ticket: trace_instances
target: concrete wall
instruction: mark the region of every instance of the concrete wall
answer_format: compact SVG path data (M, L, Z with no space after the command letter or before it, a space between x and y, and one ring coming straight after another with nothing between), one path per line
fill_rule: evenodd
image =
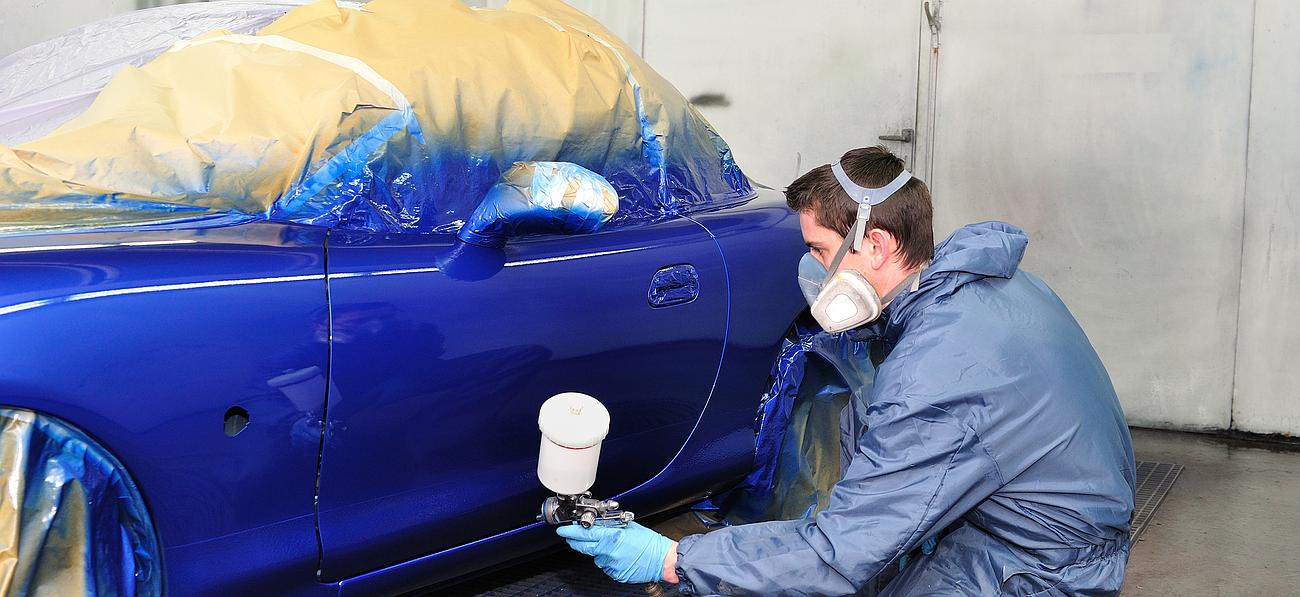
M644 58L688 97L710 96L710 103L696 105L730 144L738 162L751 177L769 186L782 187L810 167L835 160L847 148L880 143L877 137L916 127L917 48L920 6L905 2L864 2L856 0L824 0L815 9L792 9L789 2L774 0L652 0L647 4ZM892 149L910 158L911 144L890 143Z
M994 2L945 2L932 185L936 202L938 237L966 222L1000 218L1026 228L1031 240L1024 268L1042 276L1071 307L1106 364L1129 419L1138 425L1225 429L1230 423L1237 323L1251 69L1252 5L1234 0L1203 0L1193 9L1180 0L1142 2L1001 0Z
M1300 4L1291 0L1257 0L1254 34L1254 53L1250 117L1249 152L1244 214L1244 238L1236 379L1233 406L1233 426L1250 431L1300 434L1300 368L1292 364L1300 352L1300 226L1300 72Z
M875 143L875 136L915 122L921 144L887 144L931 171L940 236L962 223L995 217L1024 226L1032 239L1025 266L1048 280L1075 312L1106 363L1131 421L1137 425L1300 434L1300 369L1289 364L1300 348L1300 244L1296 213L1300 208L1300 109L1300 4L1284 0L1233 1L1005 0L945 2L934 102L929 102L929 40L919 2L823 2L816 7L769 0L700 3L683 0L649 0L642 29L645 58L688 95L723 95L730 105L701 108L732 146L740 164L758 180L780 187L810 166L831 160L846 148Z

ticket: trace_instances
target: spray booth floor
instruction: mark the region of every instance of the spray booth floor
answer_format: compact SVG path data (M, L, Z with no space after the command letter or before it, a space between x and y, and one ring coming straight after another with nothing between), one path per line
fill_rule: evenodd
M1134 530L1137 541L1131 551L1124 596L1183 595L1293 595L1300 584L1300 552L1295 546L1300 540L1300 451L1197 434L1133 429L1133 441L1139 465L1137 509ZM504 597L637 596L678 593L670 589L664 593L648 592L644 586L619 585L608 579L586 558L566 549L436 592L443 595ZM657 523L654 528L673 538L704 530L689 513Z
M1132 430L1137 459L1179 463L1184 466L1178 480L1131 551L1123 594L1127 597L1178 595L1295 595L1300 589L1300 460L1300 452L1267 444L1228 440L1206 435L1146 430Z

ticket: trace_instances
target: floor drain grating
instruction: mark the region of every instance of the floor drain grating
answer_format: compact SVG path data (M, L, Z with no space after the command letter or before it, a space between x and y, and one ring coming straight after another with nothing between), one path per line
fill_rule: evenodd
M1130 532L1131 541L1135 542L1147 527L1156 511L1181 473L1184 467L1178 464L1172 464L1141 461L1137 463L1136 479L1137 483L1135 509Z
M596 568L591 558L566 549L544 557L519 564L438 592L440 596L457 597L646 597L650 595L661 595L672 597L682 595L674 588L668 588L662 592L648 592L645 585L629 585L617 583Z

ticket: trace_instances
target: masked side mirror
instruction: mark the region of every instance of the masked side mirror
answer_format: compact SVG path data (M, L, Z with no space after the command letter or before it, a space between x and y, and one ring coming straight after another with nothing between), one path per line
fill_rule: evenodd
M613 217L618 208L618 196L614 189L602 176L575 164L566 162L516 162L490 190L456 235L461 241L483 247L502 248L510 238L533 234L581 234L594 232Z

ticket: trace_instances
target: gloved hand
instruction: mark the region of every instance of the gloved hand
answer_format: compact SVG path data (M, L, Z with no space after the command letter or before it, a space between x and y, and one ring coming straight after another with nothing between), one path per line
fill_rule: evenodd
M586 555L595 556L595 564L614 580L624 583L648 583L663 579L665 560L673 543L670 539L632 521L626 527L597 525L587 530L577 524L559 526L556 531L575 550Z

